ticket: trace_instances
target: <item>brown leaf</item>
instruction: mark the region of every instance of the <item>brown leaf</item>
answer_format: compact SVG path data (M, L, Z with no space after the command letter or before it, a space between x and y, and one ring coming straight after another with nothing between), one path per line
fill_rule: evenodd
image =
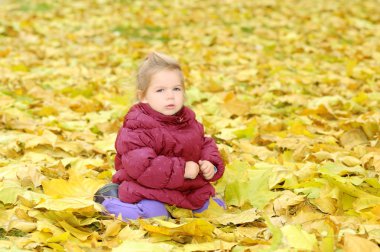
M366 134L360 129L353 129L342 134L339 139L342 146L349 149L358 145L367 144L368 144L368 140Z

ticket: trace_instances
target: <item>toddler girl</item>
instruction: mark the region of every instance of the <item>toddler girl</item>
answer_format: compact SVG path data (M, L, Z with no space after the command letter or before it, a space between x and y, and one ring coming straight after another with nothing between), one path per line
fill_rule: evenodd
M116 215L121 214L124 219L148 218L158 216L169 216L164 203L187 209L191 209L195 212L200 212L207 209L210 197L215 196L215 191L210 182L216 181L223 175L224 165L216 145L213 139L205 136L203 126L195 118L194 112L189 108L184 106L185 96L184 77L180 66L177 61L166 55L158 53L151 53L139 67L137 78L137 95L139 102L132 107L125 117L123 125L118 133L115 145L117 153L115 159L116 172L112 178L113 184L106 185L95 194L95 201L103 204L107 211ZM223 200L213 199L220 205L224 207Z

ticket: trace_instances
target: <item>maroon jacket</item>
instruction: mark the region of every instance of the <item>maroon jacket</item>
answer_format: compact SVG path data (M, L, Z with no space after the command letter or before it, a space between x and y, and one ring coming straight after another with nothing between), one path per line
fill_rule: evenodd
M113 182L119 184L119 197L122 202L135 203L143 199L151 199L189 209L198 209L216 192L209 182L218 180L224 174L224 165L214 140L204 136L203 126L195 118L194 112L187 107L183 107L179 112L171 116L164 115L154 110L148 104L140 103L133 106L125 117L123 125L118 134L115 145L117 153L115 159L116 172L113 177ZM190 161L198 162L200 160L207 160L214 164L217 169L216 175L209 181L205 180L200 172L195 179L184 179L185 162Z

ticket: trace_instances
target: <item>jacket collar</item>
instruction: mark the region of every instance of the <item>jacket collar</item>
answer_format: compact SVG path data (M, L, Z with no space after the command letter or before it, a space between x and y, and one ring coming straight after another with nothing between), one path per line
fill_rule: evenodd
M180 111L173 115L165 115L160 113L156 111L147 103L141 103L141 102L135 105L145 114L160 122L167 124L176 125L181 126L188 123L190 120L195 119L195 115L194 112L187 107L183 106Z

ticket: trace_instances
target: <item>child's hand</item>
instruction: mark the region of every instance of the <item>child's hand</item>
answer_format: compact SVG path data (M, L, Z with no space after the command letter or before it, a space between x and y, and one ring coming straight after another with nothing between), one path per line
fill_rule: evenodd
M185 165L185 169L184 178L193 179L195 179L196 178L198 174L200 169L198 164L192 161L187 161Z
M200 160L199 163L201 172L202 172L204 177L206 180L210 180L215 174L214 165L210 162L206 160Z

